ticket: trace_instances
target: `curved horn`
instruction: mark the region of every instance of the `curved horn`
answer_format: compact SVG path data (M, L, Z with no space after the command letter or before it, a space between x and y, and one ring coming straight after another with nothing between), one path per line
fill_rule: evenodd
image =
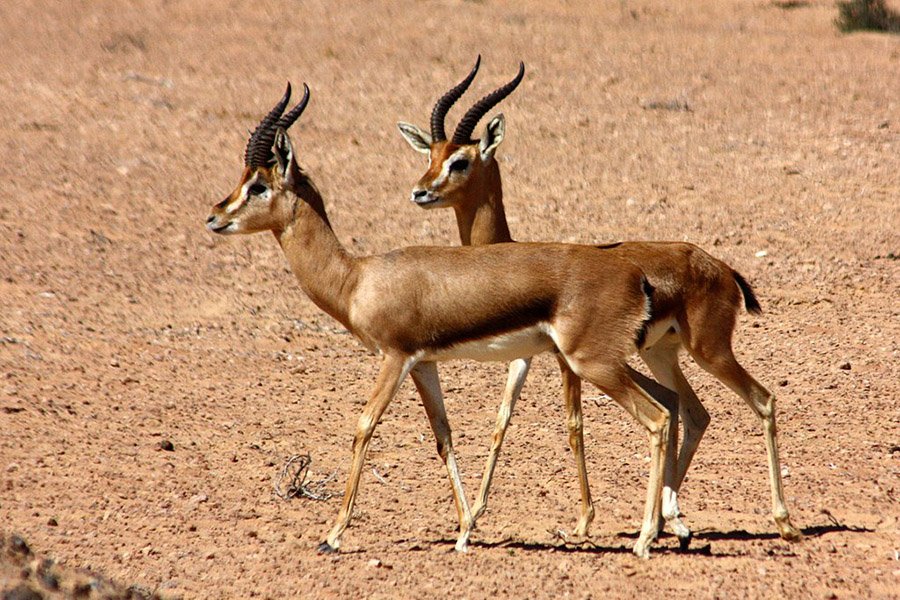
M524 63L520 62L518 73L515 78L503 86L485 96L469 109L458 124L451 143L461 145L471 143L471 136L479 120L492 108L512 92L519 84L522 80L524 75Z
M446 136L444 128L444 121L447 113L452 106L461 96L466 91L476 75L480 65L481 57L479 53L474 66L467 77L454 87L447 92L436 102L431 115L431 134L433 142L446 141Z
M292 126L295 121L299 118L307 106L310 96L310 91L308 85L304 82L304 95L300 102L290 111L286 114L280 117L275 125L275 129L280 128L286 130Z
M260 122L249 138L245 153L245 167L258 167L266 165L271 157L271 147L274 142L275 130L274 126L286 108L291 94L291 86L289 81L284 96Z

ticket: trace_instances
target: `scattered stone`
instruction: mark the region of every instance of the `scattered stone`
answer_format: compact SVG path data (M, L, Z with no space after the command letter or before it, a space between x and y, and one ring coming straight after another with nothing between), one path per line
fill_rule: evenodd
M58 526L58 522L57 519L50 517L52 518L48 519L47 525L53 527L54 527Z
M393 569L393 566L385 563L379 559L372 558L368 561L367 565L371 568Z
M838 367L842 370L847 370L847 371L851 370L851 366L850 362L844 362Z
M158 446L160 450L171 452L175 450L173 443L168 440L163 440L159 442Z
M787 379L779 381L778 385L781 387L786 387L789 383Z

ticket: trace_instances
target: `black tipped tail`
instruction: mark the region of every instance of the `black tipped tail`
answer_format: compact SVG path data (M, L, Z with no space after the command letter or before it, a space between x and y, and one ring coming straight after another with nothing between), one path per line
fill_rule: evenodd
M655 289L646 277L642 275L641 282L642 290L646 300L646 317L643 321L637 332L635 343L639 350L642 348L646 340L650 324L653 318L653 295Z
M762 313L762 309L750 284L737 271L733 271L732 273L735 280L743 295L746 309L750 314L758 315Z

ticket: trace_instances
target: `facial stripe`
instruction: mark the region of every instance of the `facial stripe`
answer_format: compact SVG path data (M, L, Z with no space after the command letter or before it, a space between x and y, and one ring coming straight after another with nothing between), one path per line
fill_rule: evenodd
M436 188L442 186L447 180L449 176L450 165L455 161L459 159L468 159L468 155L465 151L465 149L461 149L451 155L443 161L439 177L434 180L431 187Z
M226 206L225 210L226 214L230 214L238 210L242 206L246 199L248 194L248 190L257 180L259 176L255 176L247 181L240 187L240 192L236 199Z

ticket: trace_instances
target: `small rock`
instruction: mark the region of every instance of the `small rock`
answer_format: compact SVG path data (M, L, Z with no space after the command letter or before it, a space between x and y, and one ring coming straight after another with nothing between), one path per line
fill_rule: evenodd
M761 250L756 252L754 256L758 258L766 257L768 254L767 250Z
M373 559L368 560L368 566L374 568L378 568L382 566L382 561L378 559Z
M851 366L850 362L844 362L838 367L842 370L847 370L847 371L851 370Z
M160 450L167 451L171 452L174 451L174 446L172 442L168 440L163 440L159 442L158 446Z
M188 500L192 504L198 504L208 502L209 497L205 494L201 493L193 496Z
M789 383L787 379L779 381L778 385L781 387L786 387Z
M58 526L58 521L54 518L49 518L47 524L49 526L54 527Z

